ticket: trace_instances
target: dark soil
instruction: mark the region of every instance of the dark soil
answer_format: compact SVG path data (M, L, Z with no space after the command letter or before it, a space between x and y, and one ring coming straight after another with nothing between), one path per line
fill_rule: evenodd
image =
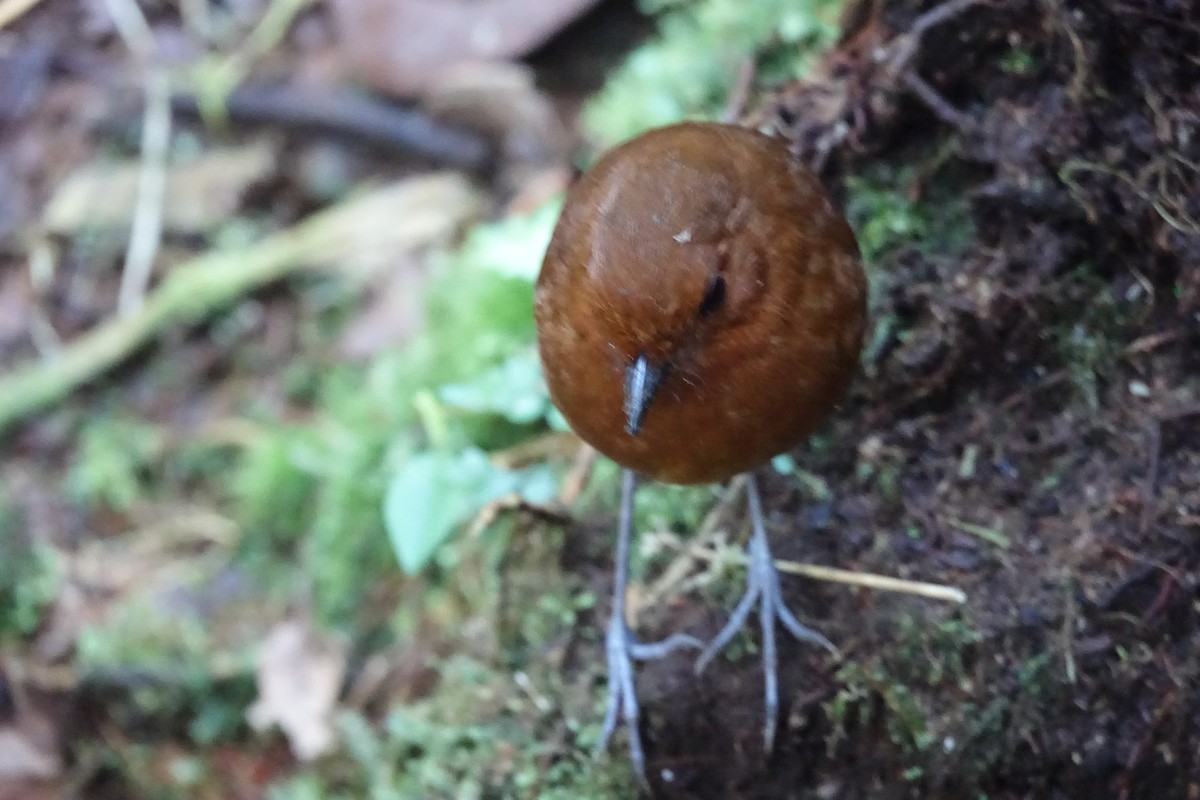
M962 608L785 579L785 595L846 653L841 666L813 648L792 643L784 654L785 735L770 758L761 752L761 678L754 658L719 664L697 685L679 665L648 665L643 672L654 783L661 797L818 798L962 797L1043 798L1180 798L1200 796L1200 665L1197 593L1200 568L1200 143L1200 11L1178 2L1069 3L1000 2L971 9L929 30L916 48L915 69L959 118L910 95L864 59L862 40L885 41L913 25L912 3L888 2L882 15L866 11L835 53L824 79L787 89L768 101L765 113L790 122L831 102L851 132L826 165L831 181L912 165L909 193L935 215L963 213L975 235L958 250L901 246L874 264L874 319L895 323L871 344L866 371L840 417L800 462L830 482L833 498L815 508L789 488L767 486L777 556L956 585L970 596ZM812 155L823 128L794 126L802 150ZM1003 532L1003 545L972 534L972 525Z

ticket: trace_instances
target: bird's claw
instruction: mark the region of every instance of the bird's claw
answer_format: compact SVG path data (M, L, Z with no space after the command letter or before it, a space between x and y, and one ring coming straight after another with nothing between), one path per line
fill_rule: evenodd
M778 713L778 661L775 632L776 619L797 639L822 646L837 658L841 653L826 637L799 622L782 600L778 570L774 566L766 538L757 488L752 478L747 485L754 531L749 546L748 587L726 624L702 651L695 664L695 671L698 675L730 642L746 623L754 606L758 605L761 628L765 693L764 748L769 753L773 749Z
M639 707L633 682L633 662L658 659L685 647L703 648L703 643L691 635L676 633L658 642L646 643L638 642L624 620L614 615L606 637L606 651L608 666L608 699L601 735L596 748L596 757L601 757L618 724L623 721L628 729L631 762L641 787L649 792L649 786L645 771L645 757L639 730Z

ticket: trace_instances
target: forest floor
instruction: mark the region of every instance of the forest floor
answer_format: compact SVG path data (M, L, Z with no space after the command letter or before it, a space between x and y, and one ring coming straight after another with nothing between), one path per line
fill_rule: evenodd
M394 412L385 400L417 368L380 354L413 346L427 290L431 309L452 307L424 265L481 213L500 219L537 206L568 181L581 101L647 24L625 3L604 3L548 44L526 49L564 129L544 120L544 96L500 81L499 103L404 146L420 153L402 158L372 134L305 124L249 95L220 135L198 123L195 99L176 103L175 151L206 156L192 172L172 173L158 262L185 271L206 248L253 252L220 275L248 274L238 291L188 283L203 309L131 334L113 323L140 165L143 79L128 56L131 36L94 7L46 0L3 31L0 111L0 478L0 797L611 797L632 793L620 733L598 767L588 753L598 725L615 495L612 465L597 464L593 490L569 511L500 511L506 536L460 535L419 578L399 574L379 515L401 431L421 426L431 441L445 423L421 398ZM762 679L752 635L696 678L684 653L639 667L650 781L661 798L1200 798L1200 51L1200 11L1176 0L951 2L961 13L921 17L929 2L859 2L803 80L754 88L744 117L783 131L844 203L871 275L871 326L861 374L836 418L790 462L761 476L776 557L957 587L965 604L784 576L784 599L841 650L840 658L790 639L781 643L782 716L774 753L762 752ZM673 493L648 487L632 606L640 633L715 632L739 594L735 553L745 516L736 492ZM353 189L392 182L416 193L376 227L402 227L439 202L431 221L377 244L402 270L293 268L295 245L333 253L343 238L271 239ZM329 84L338 28L315 6L257 55L257 74ZM526 445L561 468L578 448L536 415L535 423L463 424L464 435L495 455ZM295 679L325 703L295 725L267 690L272 666L259 648L310 671ZM33 371L96 329L114 337L77 358L78 381ZM154 9L157 46L182 60L194 51L172 9ZM256 696L285 736L251 730L245 712ZM523 352L500 337L471 351L480 363ZM519 308L507 331L531 349L531 323ZM502 156L482 157L498 127L506 130ZM98 190L75 173L99 163ZM463 345L429 345L428 362Z

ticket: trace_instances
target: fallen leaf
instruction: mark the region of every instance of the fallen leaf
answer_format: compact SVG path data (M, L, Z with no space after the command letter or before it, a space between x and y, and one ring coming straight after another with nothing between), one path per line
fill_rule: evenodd
M264 139L246 146L210 150L186 163L168 167L163 205L163 227L166 232L184 234L208 233L234 216L246 191L272 174L278 163L277 148ZM84 230L129 228L136 207L141 163L137 159L89 164L70 174L54 191L42 220L44 229L53 234L71 235Z
M484 63L464 62L445 67L428 85L423 98L424 104L437 119L452 122L474 130L486 131L500 142L500 148L507 160L527 165L529 169L569 165L573 142L549 96L538 88L533 70L522 64L494 62Z
M328 751L334 741L333 716L345 671L345 646L321 635L304 622L291 620L276 625L263 643L257 671L259 697L246 714L250 725L260 731L277 724L287 738L296 757L307 762Z
M379 90L404 98L419 95L449 67L466 62L505 61L526 55L595 5L599 0L439 0L336 0L331 4L343 58L359 79Z
M15 714L0 726L0 784L12 781L22 781L32 779L43 780L57 777L63 769L59 749L59 733L52 718L30 702L15 703L16 709Z
M0 728L0 780L11 780L21 778L48 778L57 775L61 768L61 764L57 755L40 749L19 731L13 728Z

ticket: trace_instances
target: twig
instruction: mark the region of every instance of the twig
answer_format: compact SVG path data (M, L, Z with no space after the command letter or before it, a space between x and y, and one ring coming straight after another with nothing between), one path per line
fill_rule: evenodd
M136 203L118 297L118 314L128 316L141 308L161 241L168 154L171 124L170 103L170 83L165 69L147 66L145 77L145 105L141 145L141 165Z
M486 503L476 514L466 529L466 538L478 537L504 514L520 512L553 525L564 525L570 522L570 517L560 509L531 502L522 497L519 493L514 492Z
M284 38L298 14L311 4L313 0L272 0L268 5L262 17L246 39L245 45L249 55L255 57L264 55L274 50Z
M943 122L963 132L969 131L975 126L972 117L957 110L930 85L921 78L915 71L909 70L902 75L902 79L906 86Z
M144 62L148 62L153 54L154 40L152 31L143 13L134 0L106 0L106 6L119 35L132 53Z
M136 313L108 321L64 346L60 357L43 363L25 363L0 378L0 432L26 416L65 397L77 387L104 373L164 330L179 324L195 323L252 290L309 266L344 263L349 256L418 247L448 236L478 210L478 197L463 177L452 173L442 173L400 182L351 199L253 245L233 252L210 252L173 269Z
M922 38L929 30L950 20L974 6L985 4L989 0L952 0L920 15L911 25L908 31L896 37L882 52L888 68L914 94L942 121L963 132L970 131L974 126L973 119L955 108L917 74L912 65Z
M180 13L188 29L204 42L211 44L212 36L212 25L209 7L209 0L180 0Z
M1077 680L1077 670L1074 651L1074 629L1077 613L1075 595L1072 585L1073 580L1066 580L1065 607L1062 626L1060 632L1064 657L1066 679L1069 684L1074 685Z
M1191 217L1186 213L1186 209L1169 209L1161 198L1161 194L1155 195L1145 188L1130 175L1106 165L1078 159L1070 159L1059 168L1059 178L1071 189L1071 194L1077 201L1082 202L1080 195L1081 186L1074 176L1076 172L1088 172L1104 175L1125 184L1132 193L1152 208L1167 225L1185 236L1200 236L1200 221Z
M945 523L955 529L973 536L997 547L1007 550L1011 548L1011 539L1001 531L955 518L946 518Z
M1059 369L1045 375L1037 382L1011 395L1000 404L1000 412L1010 412L1020 404L1030 399L1034 393L1057 386L1070 378L1070 372L1065 369ZM1147 335L1133 341L1117 354L1118 359L1155 350L1162 345L1174 342L1184 335L1184 328ZM972 428L978 431L978 424Z
M319 92L283 85L244 84L235 89L220 92L217 118L241 124L277 126L290 131L307 130L361 141L372 146L409 153L447 165L474 171L484 170L494 159L493 144L481 133L435 119L426 110L397 106L370 95L346 90ZM180 93L172 98L173 111L213 119L212 99L205 90L198 94Z
M716 552L711 543L716 542L721 522L728 514L735 500L744 495L746 478L743 473L733 479L725 489L717 503L712 507L687 547L679 547L679 556L672 560L653 583L645 591L638 604L638 608L632 609L631 617L636 620L636 612L641 608L659 606L664 599L692 588L699 581L688 581L689 577L698 559L714 561L708 554Z
M968 599L963 591L955 587L924 582L912 581L881 575L840 569L805 563L776 559L775 566L781 572L803 576L818 580L858 586L877 590L899 592L962 604ZM715 551L697 548L693 555L709 561L715 560L719 556ZM740 558L745 563L745 555L741 553Z
M582 444L563 483L560 492L560 501L568 508L574 505L582 494L596 461L598 453L589 445Z
M906 34L914 36L921 36L930 29L947 21L976 5L986 4L989 0L951 0L921 15L914 22Z
M776 560L775 565L780 572L799 575L828 582L833 582L865 587L877 590L905 593L962 604L968 599L963 591L955 587L925 582L912 581L870 573L865 573L790 561Z
M145 74L144 92L145 100L141 146L141 160L136 203L118 297L118 315L127 317L137 312L141 307L161 241L167 158L170 136L170 87L166 70L154 64L155 43L152 31L142 11L134 0L107 0L106 4L113 22L125 45L140 63Z
M55 248L46 236L39 236L30 247L29 264L30 281L34 294L31 310L29 330L30 338L39 355L45 358L56 357L62 348L62 341L52 323L45 307L45 300L53 281L57 260Z
M735 82L720 118L723 123L736 123L743 113L749 98L756 73L757 65L754 57L748 57L743 60L736 77Z

